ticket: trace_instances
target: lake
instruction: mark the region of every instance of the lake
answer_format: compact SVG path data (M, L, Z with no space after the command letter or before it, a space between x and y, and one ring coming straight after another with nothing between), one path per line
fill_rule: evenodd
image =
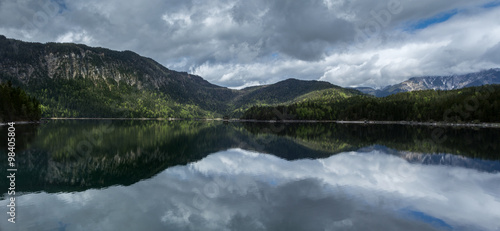
M1 177L0 230L258 230L500 230L500 128L465 128L395 125L376 125L321 123L248 123L211 121L55 120L37 125L16 125L16 224L8 222L8 178ZM7 176L7 143L1 141L0 172ZM7 129L4 125L0 130L0 139L7 140Z

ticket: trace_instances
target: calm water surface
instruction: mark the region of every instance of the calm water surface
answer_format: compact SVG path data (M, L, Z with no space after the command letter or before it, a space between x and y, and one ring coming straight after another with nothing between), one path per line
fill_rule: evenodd
M17 172L16 181L16 225L7 221L8 179L1 177L0 230L251 230L500 230L500 129L469 129L389 125L289 124L176 121L82 121L64 120L38 125L16 125ZM1 141L0 171L7 175L6 142ZM0 130L0 140L6 140L7 131L4 126Z

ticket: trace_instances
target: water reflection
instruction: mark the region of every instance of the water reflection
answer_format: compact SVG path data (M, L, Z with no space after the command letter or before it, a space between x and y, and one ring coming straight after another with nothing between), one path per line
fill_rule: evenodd
M493 173L496 173L500 171L500 161L490 160L486 160L474 158L470 158L454 154L440 153L431 153L433 154L407 151L401 151L393 149L388 148L384 146L378 145L372 145L374 146L365 147L356 151L361 152L366 152L379 151L388 154L394 155L404 159L411 163L429 165L444 165L467 168Z
M246 151L241 149L232 149L212 154L198 161L182 166L171 167L151 178L128 186L115 186L98 190L92 189L81 192L48 194L44 192L19 196L19 222L11 230L56 230L64 226L66 230L453 230L498 230L500 213L500 174L483 172L462 167L413 164L397 156L379 151L341 153L324 159L306 159L290 161L271 155ZM6 219L0 219L0 227L7 227ZM0 206L4 207L6 202L2 201Z
M385 125L297 124L235 123L183 121L51 121L45 125L16 125L18 171L16 177L17 224L13 226L0 218L0 230L265 230L498 230L500 214L500 164L499 129L467 129ZM6 187L1 187L0 207L6 208ZM6 172L6 158L0 158L0 172ZM6 156L6 144L0 141L0 156ZM6 140L5 127L0 127L0 139ZM436 140L433 136L437 130L446 139ZM0 185L7 186L6 178L0 178Z
M120 185L130 185L153 176L172 166L183 165L199 160L212 153L233 148L237 148L271 154L286 160L293 160L327 158L335 154L350 151L370 151L377 150L401 157L412 163L458 166L494 173L499 171L500 148L496 142L500 137L500 129L468 129L421 127L386 125L375 125L307 124L232 123L184 121L53 121L39 126L17 125L19 141L17 148L17 162L21 169L17 177L19 190L23 192L69 192ZM447 139L437 142L431 138L436 129L442 129L442 134ZM0 158L0 171L6 172L6 158ZM1 142L0 155L5 156L6 144ZM0 178L0 185L8 185L6 179ZM0 126L0 133L3 137L8 133ZM1 188L0 192L6 193L6 188Z

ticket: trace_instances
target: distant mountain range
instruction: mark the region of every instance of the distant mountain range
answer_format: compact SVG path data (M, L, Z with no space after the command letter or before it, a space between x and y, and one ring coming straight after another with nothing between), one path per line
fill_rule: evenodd
M398 84L387 86L381 89L377 89L366 87L357 87L355 89L367 94L382 97L402 92L406 92L432 89L437 90L451 90L490 84L500 84L500 68L496 68L479 72L461 75L443 76L414 77Z
M153 60L130 51L113 51L108 49L89 47L85 45L68 43L29 43L0 36L0 82L11 81L14 86L20 87L40 101L42 106L42 116L47 117L144 117L159 118L171 117L194 118L221 117L225 115L232 117L238 117L248 108L254 105L267 105L286 104L316 97L348 97L352 95L361 95L362 93L356 90L342 88L327 82L290 79L273 84L234 90L212 84L198 76L170 70Z

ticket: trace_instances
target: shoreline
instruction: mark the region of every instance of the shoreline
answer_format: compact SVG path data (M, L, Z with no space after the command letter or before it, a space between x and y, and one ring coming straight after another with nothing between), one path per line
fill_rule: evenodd
M41 120L37 121L13 121L7 122L3 123L5 122L0 122L0 126L6 126L7 124L8 123L13 122L17 125L18 124L24 125L25 124L30 124L45 123Z
M324 120L264 120L238 120L230 120L228 121L243 122L252 122L275 123L326 123L349 124L372 125L399 125L422 126L450 127L468 127L491 128L500 128L500 123L459 123L437 122L427 122L405 121L346 121Z
M166 120L170 121L181 120L185 120L187 119L177 118L107 118L97 117L93 118L89 117L85 118L64 118L56 117L53 117L49 118L42 118L39 120Z
M180 118L99 118L63 118L55 117L53 118L42 118L38 121L12 121L18 124L26 124L45 123L51 120L125 120L148 121L179 121L183 120L204 121L212 121L235 122L267 123L326 123L349 124L372 125L401 125L420 126L443 127L453 127L486 128L500 128L500 123L459 123L437 122L427 122L405 121L347 121L325 120L260 120L238 119L207 118L186 119ZM0 123L0 126L4 126L8 123Z
M342 124L388 124L407 125L428 126L436 126L457 127L469 127L496 128L500 128L500 123L459 123L437 122L426 122L404 121L337 121L337 123Z

